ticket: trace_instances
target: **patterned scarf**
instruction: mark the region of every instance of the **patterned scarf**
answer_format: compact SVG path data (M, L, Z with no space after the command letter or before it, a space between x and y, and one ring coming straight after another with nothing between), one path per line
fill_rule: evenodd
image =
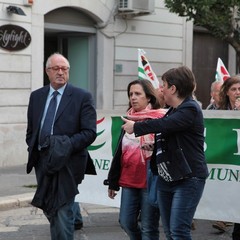
M141 111L136 112L133 108L130 108L127 113L127 118L131 120L136 122L139 121L143 121L149 119L153 119L160 118L164 116L166 112L166 109L152 109L151 104L148 104L146 108ZM149 134L141 136L140 137L140 145L142 161L142 162L146 163L144 162L152 155L152 151L145 150L141 148L143 146L147 144L153 144L154 142L154 134Z

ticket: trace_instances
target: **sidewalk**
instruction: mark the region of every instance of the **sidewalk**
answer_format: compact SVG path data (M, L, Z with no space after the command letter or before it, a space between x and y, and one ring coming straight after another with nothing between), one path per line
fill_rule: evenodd
M10 209L16 207L21 207L29 205L30 202L35 192L35 188L32 187L36 185L36 180L34 172L30 174L26 174L26 165L22 165L9 167L0 167L0 183L1 181L0 188L0 211Z

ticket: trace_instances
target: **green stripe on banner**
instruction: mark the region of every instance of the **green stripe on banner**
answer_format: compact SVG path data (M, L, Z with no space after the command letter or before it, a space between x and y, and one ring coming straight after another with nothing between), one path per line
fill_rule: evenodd
M121 117L111 117L112 121L111 133L112 135L112 145L111 143L112 149L112 155L114 155L118 142L121 131L121 128L123 124L123 119L122 121Z

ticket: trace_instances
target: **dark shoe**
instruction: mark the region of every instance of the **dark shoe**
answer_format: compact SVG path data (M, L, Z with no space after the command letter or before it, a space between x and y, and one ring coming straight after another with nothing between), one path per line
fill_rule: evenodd
M196 225L194 220L193 219L191 226L191 230L196 230Z
M77 230L78 230L82 229L83 225L83 223L81 222L77 223L74 224L74 229Z
M226 231L226 227L227 227L226 223L222 221L217 221L211 226L214 228L220 231L221 232L225 232Z

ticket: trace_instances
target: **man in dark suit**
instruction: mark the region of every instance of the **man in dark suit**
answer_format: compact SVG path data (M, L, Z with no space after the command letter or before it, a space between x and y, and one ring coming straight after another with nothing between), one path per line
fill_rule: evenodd
M58 205L54 212L49 213L46 208L42 208L50 223L51 240L73 240L74 224L74 216L73 207L75 195L78 193L77 186L83 180L89 156L87 148L96 138L96 113L91 94L83 89L77 88L68 83L70 66L68 60L62 55L58 53L54 53L48 59L46 63L46 72L50 81L50 85L45 86L31 93L27 116L28 120L26 138L29 155L27 166L27 173L30 173L34 166L38 187L42 186L45 177L55 177L59 189L50 198L51 202L58 201ZM54 91L58 91L56 95L56 108L51 127L50 133L46 135L44 145L40 140L44 131L45 118L48 119L48 106L50 109L50 104ZM50 159L65 153L66 147L69 155L59 158L59 165L62 167L57 166L49 172L48 165L51 161L58 164L58 159ZM45 190L39 189L41 197L44 196ZM59 149L53 149L56 145ZM59 202L59 196L61 196L61 202ZM60 146L65 146L62 150ZM73 183L70 187L68 183ZM63 143L60 142L63 138Z

